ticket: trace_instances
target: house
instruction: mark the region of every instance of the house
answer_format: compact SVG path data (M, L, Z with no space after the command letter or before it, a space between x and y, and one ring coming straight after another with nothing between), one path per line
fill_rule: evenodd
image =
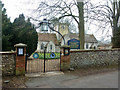
M94 35L92 34L86 34L85 37L85 46L84 44L85 49L97 49L98 47L98 42Z
M91 49L97 49L98 45L98 41L97 40L93 34L85 34L85 40L84 49L88 50ZM75 33L69 33L65 35L64 36L66 46L68 44L68 40L75 39L79 40L79 34ZM65 44L64 43L62 38L61 41L61 45Z
M70 33L69 30L69 25L65 23L57 23L54 28L55 30L60 32L63 36L65 40L65 44L68 45L68 40L75 39L79 40L79 34L75 33ZM97 49L98 43L98 42L94 35L92 34L86 34L85 37L85 43L84 48L87 49ZM57 39L61 42L61 46L64 45L64 42L61 36L57 33L56 32Z
M45 50L45 46L46 48L46 52L59 52L60 50L60 45L56 35L56 32L52 31L48 26L48 22L49 23L47 19L43 19L42 23L41 21L40 24L40 28L37 29L38 37L38 39L37 50L35 51L42 52Z
M69 33L69 25L65 23L57 23L54 28L56 31L60 32L63 36ZM57 33L56 32L57 39L60 40L61 39L61 35Z
M38 33L38 38L37 51L41 52L45 51L44 50L45 45L47 48L46 47L46 52L59 52L60 51L59 44L58 40L57 39L56 34L52 33Z
M112 44L111 43L109 44L99 43L98 45L98 49L112 49Z
M74 33L70 33L69 30L69 25L65 23L56 23L54 27L54 30L58 31L59 33L49 30L51 29L47 27L43 24L41 26L37 31L39 32L37 32L38 34L38 41L37 48L36 52L37 51L43 52L45 47L47 47L46 50L48 52L59 52L60 50L60 46L64 45L64 42L61 36L61 35L63 36L65 40L65 44L68 45L68 40L75 39L79 40L79 34ZM97 41L93 34L89 35L90 34L86 34L85 37L85 49L97 49ZM45 19L42 21L47 22L47 20Z

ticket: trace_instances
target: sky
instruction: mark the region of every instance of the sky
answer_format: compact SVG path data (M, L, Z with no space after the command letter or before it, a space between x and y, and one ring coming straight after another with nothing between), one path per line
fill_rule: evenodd
M40 0L1 0L4 4L5 9L6 7L8 17L10 17L12 23L16 17L19 17L19 14L23 14L22 13L27 17L34 15L33 14L33 12L31 12L39 6L39 3L38 2L42 1ZM108 30L104 31L104 32L103 34L102 30L98 32L97 29L98 28L94 25L91 25L91 27L89 27L89 30L85 33L90 34L94 34L98 41L99 40L103 40L104 39L108 41L109 40L110 40L112 33L111 29L110 28L109 33ZM93 0L95 4L97 1L98 3L98 0ZM86 23L85 30L86 28L87 30L88 26ZM109 35L105 35L105 33L108 33L108 34Z
M9 18L10 16L12 23L16 17L19 17L19 14L23 14L22 13L26 16L28 16L32 14L31 10L32 11L34 8L35 10L38 5L37 1L39 0L2 0L3 4L4 2L4 6L7 10L7 14Z

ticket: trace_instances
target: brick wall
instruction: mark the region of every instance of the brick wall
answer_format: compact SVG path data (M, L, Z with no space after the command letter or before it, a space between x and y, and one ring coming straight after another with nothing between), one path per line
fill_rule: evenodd
M0 58L1 60L0 61L2 61L2 74L3 76L8 75L14 75L15 73L15 53L9 52L0 52L0 53L2 56L2 58Z
M74 68L78 68L86 66L95 65L100 66L98 65L103 65L101 66L105 65L118 64L118 60L120 60L120 49L116 49L114 50L89 50L75 51L71 51L70 58L70 66Z
M70 54L68 55L64 55L64 48L70 48L67 46L62 46L60 52L61 50L61 70L64 71L68 70L70 67Z

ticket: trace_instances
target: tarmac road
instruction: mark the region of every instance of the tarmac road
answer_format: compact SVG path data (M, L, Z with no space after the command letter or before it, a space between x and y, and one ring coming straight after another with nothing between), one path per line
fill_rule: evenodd
M114 71L112 72L102 73L94 75L85 76L81 77L73 75L68 75L64 74L60 75L48 76L42 77L32 78L28 81L25 83L28 88L118 88L118 71Z

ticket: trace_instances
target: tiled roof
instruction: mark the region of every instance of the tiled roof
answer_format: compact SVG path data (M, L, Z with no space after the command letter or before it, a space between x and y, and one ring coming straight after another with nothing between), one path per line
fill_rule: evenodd
M85 42L90 43L94 43L92 42L97 43L98 42L96 38L95 38L93 34L85 34ZM73 33L70 34L70 39L76 38L74 39L79 39L79 34Z
M92 42L97 43L98 42L94 35L92 34L86 34L85 37L85 42Z
M50 33L38 33L38 41L48 41L46 42L52 41L55 45L59 45L59 43L57 39L56 34Z

